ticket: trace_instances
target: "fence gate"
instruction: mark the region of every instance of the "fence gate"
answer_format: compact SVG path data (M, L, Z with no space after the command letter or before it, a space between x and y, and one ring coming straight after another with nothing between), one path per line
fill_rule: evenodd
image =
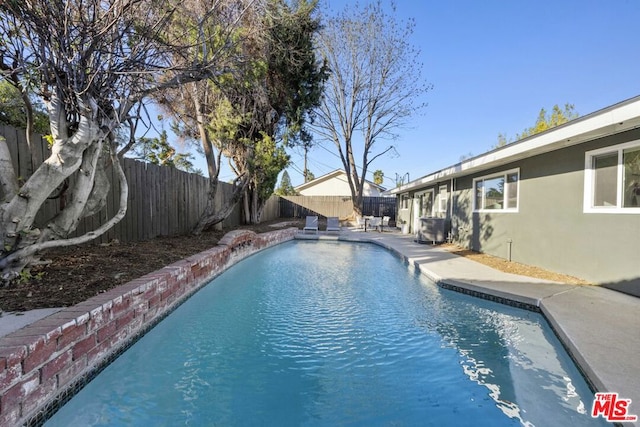
M396 216L396 197L364 197L362 207L362 211L363 215L380 217L385 216L389 216L390 220L395 222Z

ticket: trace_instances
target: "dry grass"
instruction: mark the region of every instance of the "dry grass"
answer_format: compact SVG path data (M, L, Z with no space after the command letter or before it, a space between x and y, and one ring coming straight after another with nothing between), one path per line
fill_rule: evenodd
M454 254L464 257L504 272L521 275L525 276L575 285L592 285L592 283L579 278L549 271L533 266L522 264L486 254L481 253L466 249L453 244L443 244L440 247Z

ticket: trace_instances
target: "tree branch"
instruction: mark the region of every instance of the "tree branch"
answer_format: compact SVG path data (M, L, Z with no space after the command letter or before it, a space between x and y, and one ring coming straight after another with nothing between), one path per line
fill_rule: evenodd
M0 260L0 271L11 265L11 264L45 250L56 248L83 244L95 239L109 230L124 218L127 210L128 186L124 172L116 156L113 151L111 154L112 165L113 163L120 186L119 210L110 220L95 230L78 237L65 239L43 241L39 243L33 244L12 253ZM11 278L3 277L5 280Z
M366 164L368 166L377 158L383 155L393 149L394 149L394 146L392 145L383 151L379 153L369 160Z

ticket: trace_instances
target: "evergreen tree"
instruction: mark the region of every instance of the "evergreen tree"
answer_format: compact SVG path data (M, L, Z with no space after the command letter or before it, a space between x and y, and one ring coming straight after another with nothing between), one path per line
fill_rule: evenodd
M548 114L545 108L542 108L534 125L526 129L521 133L516 135L515 141L520 140L533 135L537 134L575 119L579 117L578 113L574 111L574 105L566 103L563 110L557 104L553 106L551 114ZM498 148L514 142L514 139L508 139L506 135L500 133L498 136L498 143L492 148Z
M23 98L19 90L5 80L0 80L0 123L18 128L25 129L27 124L27 107ZM43 105L35 100L31 101L34 112L34 132L41 134L49 134L49 121L48 116Z
M308 169L305 169L304 173L304 177L305 183L308 182L309 182L315 179L315 175Z
M297 194L291 182L290 177L287 171L285 170L282 175L279 187L276 189L275 194L284 196L289 195L295 195Z
M151 138L145 137L139 138L138 143L134 149L134 152L139 160L147 161L156 165L173 167L186 172L202 174L201 170L195 168L192 161L194 156L190 153L178 153L175 148L170 145L168 141L168 133L163 129L159 136Z

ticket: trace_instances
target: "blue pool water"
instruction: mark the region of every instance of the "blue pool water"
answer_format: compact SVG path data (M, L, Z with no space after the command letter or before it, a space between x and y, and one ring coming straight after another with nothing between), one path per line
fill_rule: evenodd
M385 250L374 245L314 242L291 242L262 252L234 266L192 297L111 364L47 422L47 426L374 426L427 426L606 425L602 419L593 419L588 415L593 395L541 315L437 288Z

